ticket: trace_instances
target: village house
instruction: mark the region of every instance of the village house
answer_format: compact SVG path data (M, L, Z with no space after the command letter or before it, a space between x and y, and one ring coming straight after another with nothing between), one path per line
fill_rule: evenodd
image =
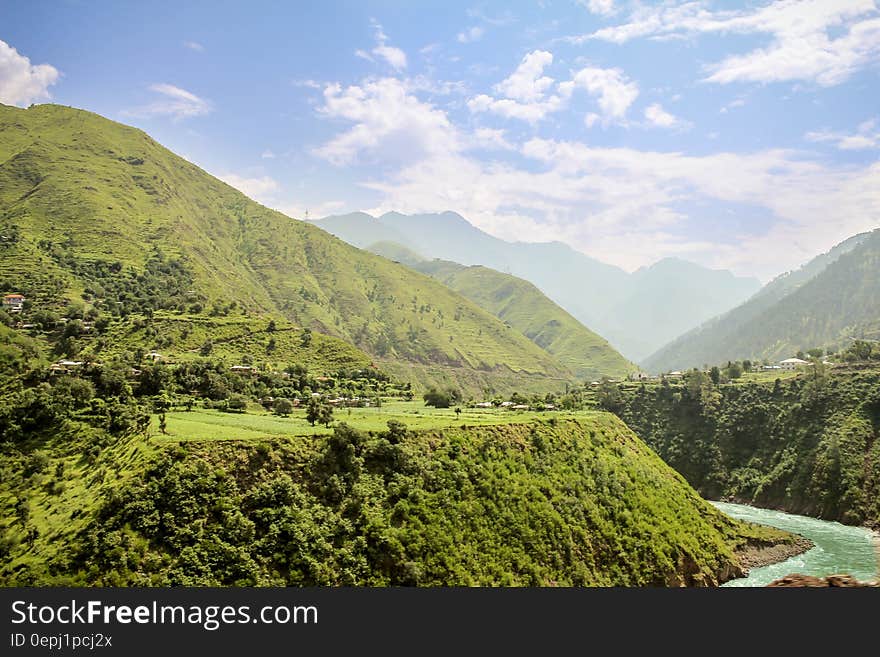
M254 374L257 372L257 368L252 366L246 365L235 365L230 367L230 371L239 373L244 374Z
M480 402L475 404L476 409L477 408L492 408L493 406L492 402Z
M804 360L799 358L790 358L780 361L779 365L782 370L790 371L795 370L810 364L809 361Z
M22 312L25 299L24 295L14 293L4 295L3 300L3 307L10 313L16 314Z

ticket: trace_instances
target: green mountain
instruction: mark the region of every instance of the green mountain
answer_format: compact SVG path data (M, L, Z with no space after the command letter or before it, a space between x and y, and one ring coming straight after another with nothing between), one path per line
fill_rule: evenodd
M105 437L71 429L49 435L37 443L41 450L0 455L0 500L5 518L0 565L0 585L103 585L126 586L204 585L383 586L391 585L598 586L711 586L741 574L737 553L742 547L791 541L791 535L734 521L717 511L618 420L605 412L592 417L515 425L408 431L401 423L390 423L388 430L366 433L341 424L332 435L286 440L215 440L172 443L139 435Z
M729 272L712 270L683 260L669 258L631 274L585 255L560 242L535 243L509 242L480 231L455 212L409 216L392 212L375 218L363 213L335 216L317 220L316 224L354 245L365 248L379 241L392 241L428 258L436 258L471 265L481 265L522 278L532 283L585 326L603 336L628 359L639 361L679 335L744 301L761 287L757 279L736 277Z
M384 242L368 248L374 252L386 254L438 280L499 318L550 354L574 373L581 380L591 380L604 377L617 378L625 376L636 368L611 347L608 342L588 329L548 298L537 288L528 281L481 266L466 266L443 260L419 260L417 254L399 245L395 249L392 243Z
M643 362L646 368L656 372L693 367L747 358L752 360L785 358L815 347L838 349L849 344L853 338L877 338L880 325L880 230L854 236L811 261L798 270L776 278L746 302L725 314L682 336L661 349Z
M481 308L431 278L348 245L316 227L265 208L156 143L144 133L84 111L48 104L26 109L0 106L0 232L3 236L0 276L4 289L20 291L38 308L64 308L73 304L93 308L116 321L128 321L133 314L160 312L184 317L233 316L266 320L275 317L351 343L395 376L418 385L457 385L473 392L485 389L535 391L558 389L572 374L543 350ZM167 353L192 350L193 344L165 345Z

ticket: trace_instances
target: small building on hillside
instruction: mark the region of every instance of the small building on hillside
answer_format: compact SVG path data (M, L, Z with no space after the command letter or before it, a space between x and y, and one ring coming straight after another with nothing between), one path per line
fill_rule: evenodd
M685 375L682 371L675 370L677 371L672 371L665 375L669 378L681 378Z
M492 402L480 402L475 404L476 409L477 408L492 408L493 406Z
M3 303L3 308L9 312L15 314L22 312L25 299L24 295L14 293L4 295L2 303Z
M799 358L789 358L779 362L779 365L782 370L790 371L795 370L801 368L810 364L809 361L804 360Z
M243 374L249 374L251 375L257 373L257 368L252 366L246 365L235 365L230 367L230 371Z

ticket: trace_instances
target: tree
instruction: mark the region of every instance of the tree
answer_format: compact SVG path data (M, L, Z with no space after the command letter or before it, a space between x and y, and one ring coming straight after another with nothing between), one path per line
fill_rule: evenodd
M213 349L213 342L209 339L201 346L200 351L200 356L206 357L210 355Z
M309 328L305 328L302 332L300 340L301 342L301 346L306 348L310 346L312 339L312 330Z
M277 328L275 320L270 320L270 321L267 327L267 332L274 332L278 329Z
M740 378L742 375L742 369L741 365L737 362L733 362L728 364L725 372L728 378L732 380Z
M232 394L228 399L227 404L227 408L233 411L240 412L244 411L247 407L247 399L244 395L236 394Z
M721 373L720 370L717 366L713 366L709 371L709 376L713 384L718 385L720 382Z
M294 407L290 399L282 398L275 401L274 408L274 413L280 416L285 417L289 416L293 412Z
M333 407L328 403L319 397L311 397L307 405L306 418L309 423L313 426L318 422L327 426L332 422L333 411Z
M423 398L425 405L437 408L449 408L452 403L451 397L448 393L440 391L434 388L432 388L425 393L424 392Z
M598 399L600 407L605 410L616 414L623 410L623 397L621 391L618 386L609 381L603 381L598 390Z
M159 427L160 431L163 435L167 434L167 424L166 415L164 412L159 415Z

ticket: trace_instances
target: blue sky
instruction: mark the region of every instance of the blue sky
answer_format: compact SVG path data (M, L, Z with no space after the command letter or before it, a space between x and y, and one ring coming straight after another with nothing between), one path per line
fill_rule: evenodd
M631 270L671 255L765 279L795 266L852 234L880 226L880 11L875 0L643 3L605 0L517 2L334 2L312 3L211 2L0 2L0 102L22 106L35 102L54 102L84 108L144 129L163 144L265 204L300 219L363 209L372 213L457 211L486 231L508 240L561 240L590 255Z

